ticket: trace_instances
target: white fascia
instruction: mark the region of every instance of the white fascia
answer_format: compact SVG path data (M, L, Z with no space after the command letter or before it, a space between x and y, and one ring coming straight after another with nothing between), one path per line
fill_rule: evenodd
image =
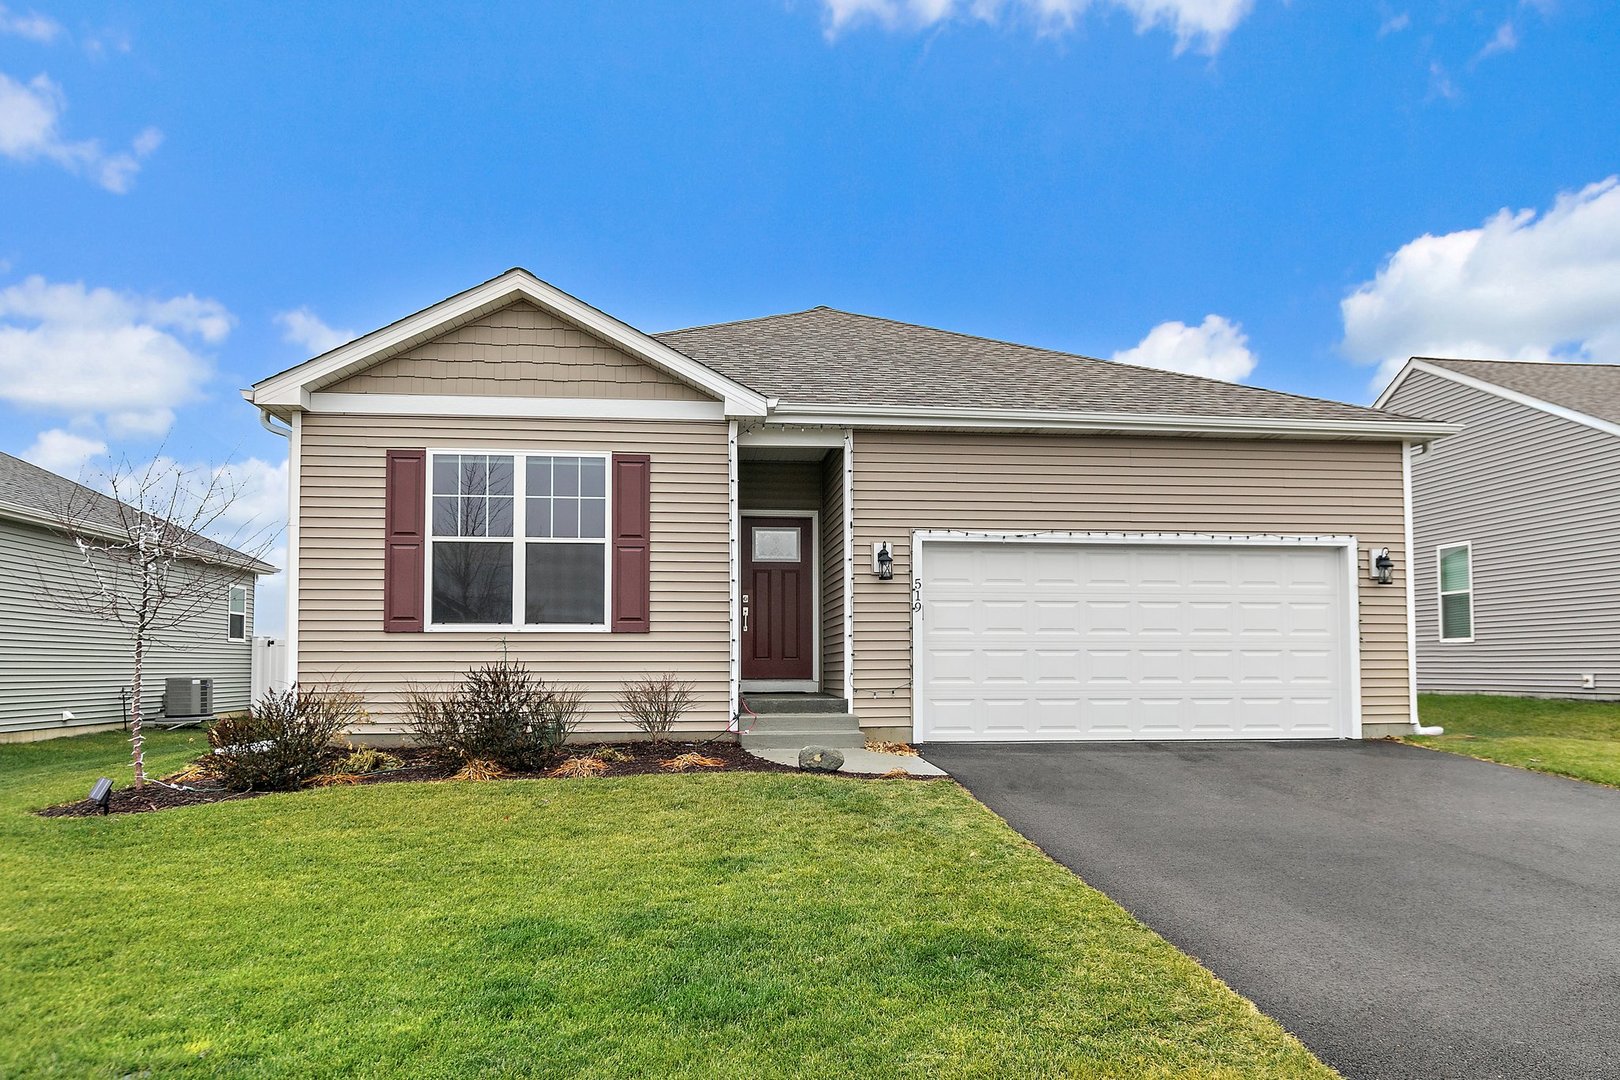
M778 406L767 422L770 426L828 426L978 430L1057 431L1244 437L1353 438L1424 442L1462 430L1460 425L1396 418L1388 420L1258 419L1170 415L1066 412L1020 409L970 409L927 407L823 405L785 402Z
M1443 378L1464 386L1579 424L1620 437L1620 425L1567 407L1548 402L1524 393L1506 388L1482 379L1453 371L1414 357L1402 369L1378 398L1374 407L1382 408L1412 373L1421 372Z

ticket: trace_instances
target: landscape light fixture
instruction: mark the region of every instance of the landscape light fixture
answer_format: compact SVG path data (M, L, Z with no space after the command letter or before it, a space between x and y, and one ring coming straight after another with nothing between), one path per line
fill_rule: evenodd
M89 796L89 801L97 807L102 815L108 815L110 806L110 796L112 788L112 780L101 776L90 789Z

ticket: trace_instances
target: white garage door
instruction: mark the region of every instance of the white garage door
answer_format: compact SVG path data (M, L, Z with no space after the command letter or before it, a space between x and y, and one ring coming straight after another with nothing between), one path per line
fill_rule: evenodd
M922 608L917 621L919 740L1006 741L1332 738L1350 735L1352 671L1348 633L1346 550L1322 546L1181 546L928 540L919 551Z

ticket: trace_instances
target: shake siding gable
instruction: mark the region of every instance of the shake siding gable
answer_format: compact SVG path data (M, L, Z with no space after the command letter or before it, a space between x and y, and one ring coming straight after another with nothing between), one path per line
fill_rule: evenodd
M1415 581L1419 690L1437 692L1478 692L1620 699L1620 493L1620 437L1418 370L1397 387L1390 408L1464 424L1464 432L1439 441L1413 458L1414 544L1419 556ZM1473 642L1439 641L1437 548L1463 541L1472 545ZM1585 674L1595 675L1595 687L1581 685Z
M855 434L854 515L856 552L867 551L879 539L894 542L894 581L882 582L866 572L855 574L855 712L864 728L911 728L911 533L921 530L1182 532L1355 535L1362 553L1370 546L1388 547L1402 575L1411 569L1404 542L1401 444L903 432L858 430ZM1358 567L1363 725L1366 736L1409 730L1405 587L1373 585Z
M627 678L671 669L695 684L698 702L682 730L715 732L729 722L728 425L719 421L626 421L308 414L302 423L298 600L299 674L301 682L342 684L362 693L374 718L359 734L381 735L403 731L402 694L413 684L440 685L456 681L471 665L505 655L526 661L545 679L581 686L586 692L586 733L623 733L614 697ZM649 458L649 633L531 631L384 633L383 625L385 470L388 450L407 447L646 454Z
M495 396L527 398L544 397L671 401L707 401L709 396L527 302L518 302L341 380L317 388L325 392L348 393Z

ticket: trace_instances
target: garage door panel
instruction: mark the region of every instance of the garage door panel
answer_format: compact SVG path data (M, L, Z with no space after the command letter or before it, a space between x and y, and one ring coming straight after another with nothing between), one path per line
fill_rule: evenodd
M1323 547L1202 547L948 542L927 544L921 557L925 604L919 623L920 738L969 740L1169 739L1336 737L1348 731L1349 666L1343 549Z

